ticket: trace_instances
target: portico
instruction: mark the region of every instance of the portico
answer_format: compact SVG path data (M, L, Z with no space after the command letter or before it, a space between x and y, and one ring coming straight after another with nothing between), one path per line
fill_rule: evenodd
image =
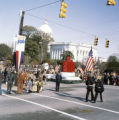
M63 52L64 51L70 51L72 52L74 56L74 60L73 60L74 62L79 61L77 62L81 61L79 62L85 62L87 60L89 52L91 48L91 45L84 44L78 43L62 42L54 42L50 43L50 59L55 60L61 60L61 55ZM93 45L92 47L94 60L97 61L98 59L98 54L96 49Z

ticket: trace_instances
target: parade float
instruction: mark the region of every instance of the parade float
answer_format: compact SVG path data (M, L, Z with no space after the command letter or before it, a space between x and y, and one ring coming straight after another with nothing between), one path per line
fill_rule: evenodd
M67 59L62 62L61 67L61 68L60 67L60 66L57 66L56 66L58 70L58 68L59 67L60 70L61 69L62 80L63 83L78 83L82 81L80 78L75 76L75 65L73 61L71 60L69 56L65 58ZM48 80L55 81L55 74L46 74L46 77Z

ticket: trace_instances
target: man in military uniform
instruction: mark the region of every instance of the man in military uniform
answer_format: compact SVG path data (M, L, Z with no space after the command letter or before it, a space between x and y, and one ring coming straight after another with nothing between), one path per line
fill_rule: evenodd
M6 75L7 85L7 93L10 94L11 94L11 90L13 85L14 80L14 76L12 71L9 70L7 76Z

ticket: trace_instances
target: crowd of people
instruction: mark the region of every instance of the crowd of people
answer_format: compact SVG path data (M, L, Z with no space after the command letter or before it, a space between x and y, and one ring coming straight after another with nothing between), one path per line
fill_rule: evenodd
M47 77L46 79L46 74L56 74L56 91L60 91L59 90L60 83L62 79L60 72L61 71L59 65L54 68L53 66L50 66L49 69L44 69L43 65L37 66L39 65L35 65L31 67L27 66L22 66L22 68L18 71L20 72L16 72L16 71L15 67L11 66L7 66L3 71L0 69L0 94L2 94L1 86L2 84L3 83L7 85L7 93L10 94L11 94L12 88L13 86L17 86L17 90L16 92L17 94L21 94L23 93L23 89L27 91L28 93L35 92L42 92L43 88L43 85L46 85Z
M62 77L60 73L61 71L61 66L56 66L54 69L52 66L47 69L48 70L44 69L41 65L39 68L39 66L31 68L31 69L27 67L23 67L23 68L19 70L19 73L17 73L14 67L9 66L5 68L2 72L0 68L0 94L2 94L1 86L3 81L7 86L7 93L10 94L11 94L12 89L13 85L17 86L17 90L16 93L18 94L22 94L24 88L28 93L35 92L42 92L43 86L43 84L46 84L46 74L56 74L56 91L59 91L60 83L62 81ZM80 71L79 73L78 68L75 72L76 76L80 77L86 84L87 85L86 102L88 102L88 98L90 93L91 93L91 101L96 102L98 94L100 94L100 101L103 102L103 99L102 94L104 91L104 85L102 84L109 85L119 85L119 74L115 73L107 73L101 74L98 72L93 73L89 72L83 73L83 75ZM95 96L94 93L94 89L95 91ZM95 83L95 88L94 86Z
M108 85L115 85L119 86L119 73L113 72L106 72L108 73L104 72L106 73L101 73L103 84ZM86 80L87 74L86 72L82 73L81 72L79 69L76 69L75 72L76 76L80 77L81 79L85 81ZM94 72L93 74L94 78L97 76L98 72Z
M38 92L42 92L43 81L46 85L46 79L45 75L47 71L45 69L41 68L36 70L38 71L34 71L29 69L20 69L18 73L16 71L14 67L8 66L8 68L7 66L3 72L0 68L0 94L2 94L1 86L2 84L3 83L7 85L7 93L10 94L11 94L12 88L14 85L17 86L17 92L15 93L20 94L23 92L23 88L29 93L33 92L31 91Z

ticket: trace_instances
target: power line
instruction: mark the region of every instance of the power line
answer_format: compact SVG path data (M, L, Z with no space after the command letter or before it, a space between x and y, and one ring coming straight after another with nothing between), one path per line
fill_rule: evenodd
M61 24L51 20L47 19L48 20L48 21L60 26L71 30L76 32L80 32L84 34L87 34L94 37L95 35L91 33L85 32L75 28ZM28 15L41 20L46 20L46 19L41 17L37 16L27 13L26 15Z
M25 12L26 12L40 8L44 7L57 3L61 1L62 0L60 0L53 2L49 3L39 6L29 9L25 10Z

